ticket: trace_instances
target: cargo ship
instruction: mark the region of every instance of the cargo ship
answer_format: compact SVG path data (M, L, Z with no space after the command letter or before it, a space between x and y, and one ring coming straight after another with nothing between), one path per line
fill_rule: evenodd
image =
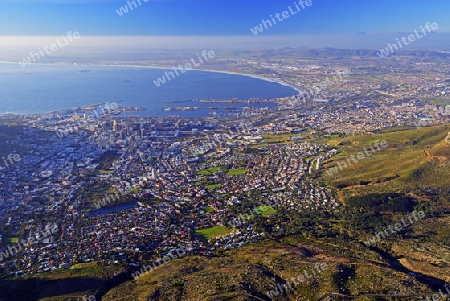
M166 111L196 111L200 109L199 107L167 107L162 110Z
M146 110L146 108L138 107L124 107L124 110L127 111L142 111Z

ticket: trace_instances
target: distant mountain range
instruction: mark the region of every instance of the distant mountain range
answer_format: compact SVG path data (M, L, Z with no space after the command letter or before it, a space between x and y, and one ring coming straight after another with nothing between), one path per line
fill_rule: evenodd
M373 57L379 59L377 53L380 50L356 49L323 48L315 49L296 48L290 47L286 47L276 50L271 50L256 52L262 57L266 58L279 56L295 58L324 59L341 59L355 57ZM421 50L401 50L391 55L391 57L400 56L407 56L426 59L450 59L450 52L427 51ZM253 51L235 51L234 54L239 55L251 53Z

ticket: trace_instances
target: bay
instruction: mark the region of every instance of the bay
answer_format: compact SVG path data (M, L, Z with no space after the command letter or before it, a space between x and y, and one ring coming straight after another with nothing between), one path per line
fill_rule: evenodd
M0 114L8 113L21 114L40 114L95 104L120 101L119 106L124 107L141 107L147 110L140 112L126 112L125 114L145 116L166 116L175 115L185 117L204 117L213 110L225 112L231 107L240 110L244 107L277 107L274 103L217 103L192 101L200 99L216 99L223 100L230 99L247 100L253 98L264 99L290 96L298 93L291 87L282 85L278 83L241 75L201 71L189 71L174 78L159 87L152 82L173 70L133 67L109 66L80 66L58 65L30 65L23 68L17 63L0 63ZM200 107L198 111L164 111L165 107Z

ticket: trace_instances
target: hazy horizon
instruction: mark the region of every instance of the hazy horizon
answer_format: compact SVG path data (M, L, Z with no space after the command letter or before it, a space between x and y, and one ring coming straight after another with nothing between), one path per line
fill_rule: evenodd
M61 57L77 55L95 55L99 53L137 53L154 50L188 50L209 49L217 51L250 50L271 50L289 47L311 49L326 48L378 50L386 47L388 43L395 43L396 39L409 34L408 33L374 34L330 35L261 36L250 40L246 37L238 36L219 37L205 36L169 36L165 37L157 36L84 36L80 32L80 38L69 43L54 53L50 53L48 57ZM0 36L0 60L14 60L21 59L29 54L52 44L63 43L64 37L60 36L30 37L25 36L19 37L10 37ZM450 50L450 33L433 33L402 49L404 50Z
M438 50L450 50L450 22L446 14L450 8L450 4L442 1L435 5L417 0L362 2L358 0L349 0L339 3L329 0L315 0L245 1L231 0L226 2L199 0L109 0L22 0L18 1L0 0L2 7L0 14L0 59L23 59L40 47L48 47L71 33L79 32L79 39L71 41L47 55L54 57L94 55L100 51L119 52L147 51L157 49L212 49L216 51L245 50L272 50L286 47L359 49L378 50L414 32L425 33L430 23L438 27L428 32L426 36L407 45L403 49Z

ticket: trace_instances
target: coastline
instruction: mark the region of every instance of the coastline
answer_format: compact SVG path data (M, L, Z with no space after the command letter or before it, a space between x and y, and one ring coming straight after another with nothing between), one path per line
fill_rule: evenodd
M206 72L226 74L233 75L237 75L249 77L265 81L279 84L283 86L289 87L296 91L299 94L303 93L299 89L299 88L292 85L284 82L282 81L266 78L259 75L253 74L240 73L236 72L220 70L210 69L193 69L188 71L195 71ZM156 66L134 65L110 65L98 64L94 66L98 66L121 67L132 68L142 68L155 69L168 70L172 70L174 69L170 67L160 66Z
M102 64L80 65L73 65L66 63L34 63L31 65L46 66L63 67L88 68L89 66L98 67L110 67L127 68L146 69L173 70L173 68L162 66L131 65L115 64ZM188 71L206 72L222 74L235 75L244 76L264 81L278 84L282 86L288 87L297 92L292 92L292 96L297 95L302 93L300 88L296 87L292 85L279 80L274 79L270 79L259 75L242 73L222 70L206 69L193 69ZM43 115L51 113L55 113L55 111L51 111L43 113L26 114L18 112L8 112L0 113L0 115ZM0 64L9 64L13 65L18 64L17 62L9 61L0 61ZM69 108L74 110L76 108Z
M301 90L298 88L290 84L286 83L282 81L271 79L266 78L255 74L248 74L235 72L227 71L221 71L206 69L202 70L197 70L199 71L216 73L220 73L234 75L238 75L245 76L257 79L262 80L269 82L280 84L280 85L289 87L293 89L299 93L300 94L301 94Z
M254 74L242 73L229 71L210 69L192 69L191 71L195 71L216 73L245 76L265 81L279 84L283 86L289 87L296 91L299 95L303 92L297 87L282 81L267 78L260 75ZM121 64L117 65L107 64L94 64L90 65L79 65L82 66L89 66L112 67L135 68L153 69L168 70L173 70L173 67L159 66L135 65L125 65ZM33 63L33 65L47 66L73 66L68 64L58 63L48 63L50 64L42 63ZM14 64L18 64L17 62L7 61L0 61L0 63Z

